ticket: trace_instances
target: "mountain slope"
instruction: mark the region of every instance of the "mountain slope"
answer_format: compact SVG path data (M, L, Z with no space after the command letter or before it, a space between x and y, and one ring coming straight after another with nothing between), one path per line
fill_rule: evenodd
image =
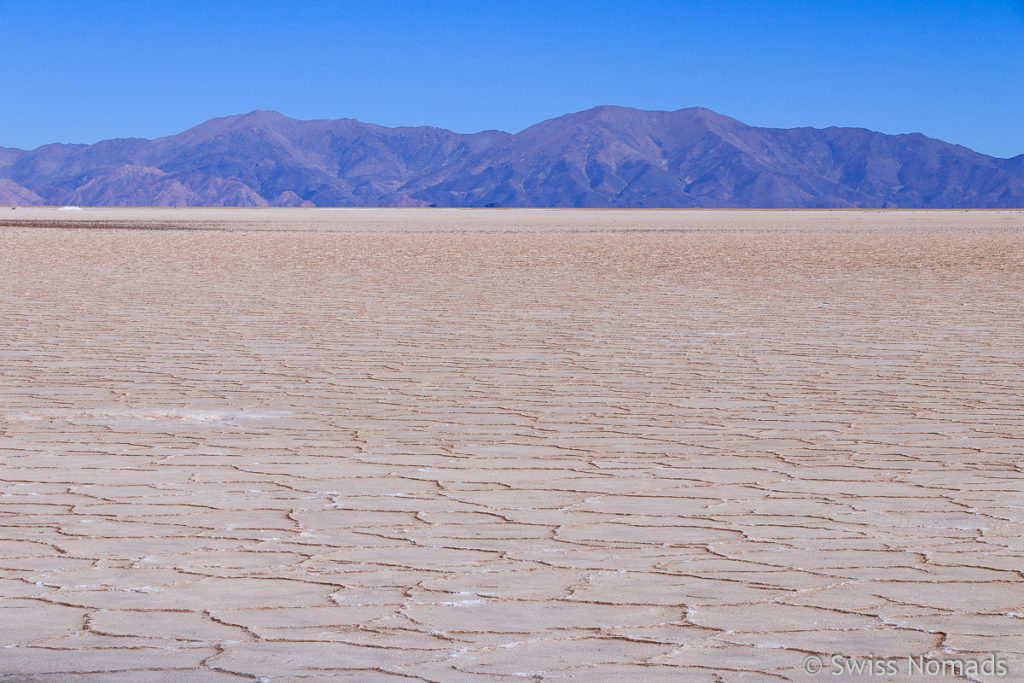
M1024 207L1024 155L1001 160L918 134L890 135L853 128L760 129L700 107L669 112L605 106L544 121L513 135L495 130L466 135L431 127L386 128L349 119L300 121L269 111L213 119L176 135L152 140L115 138L90 145L51 144L29 151L0 148L0 202L92 205L361 206L762 207Z

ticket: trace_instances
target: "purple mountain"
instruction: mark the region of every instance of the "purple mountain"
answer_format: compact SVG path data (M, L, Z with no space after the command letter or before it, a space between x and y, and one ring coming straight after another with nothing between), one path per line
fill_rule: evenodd
M918 134L890 135L854 128L759 129L699 107L669 112L603 106L539 123L514 135L496 130L464 135L433 127L386 128L349 119L301 121L268 110L214 119L176 135L157 139L113 139L90 145L50 144L30 151L0 148L0 204L146 206L428 206L635 207L842 207L967 208L1024 207L1024 154L1010 159L995 158Z

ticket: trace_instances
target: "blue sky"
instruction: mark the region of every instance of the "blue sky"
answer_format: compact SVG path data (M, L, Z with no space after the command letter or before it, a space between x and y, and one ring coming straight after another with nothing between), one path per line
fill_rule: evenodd
M661 110L701 105L757 126L860 126L889 133L920 132L1004 158L1024 153L1024 0L932 1L838 1L574 2L457 2L295 2L157 2L0 0L4 39L0 43L0 146L32 147L49 142L91 142L110 137L154 137L175 133L211 117L271 108L297 118L353 118L386 125L436 125L463 132L494 128L515 131L547 118L605 103Z

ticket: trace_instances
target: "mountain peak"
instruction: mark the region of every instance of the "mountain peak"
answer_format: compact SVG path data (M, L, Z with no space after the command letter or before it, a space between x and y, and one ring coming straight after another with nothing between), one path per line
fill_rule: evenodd
M260 110L256 109L244 114L226 117L223 118L233 119L238 122L243 122L254 125L264 125L278 123L284 121L291 121L295 120L288 117L275 110Z
M283 123L295 121L276 111L270 110L254 110L247 113L213 118L182 132L162 139L191 139L215 137L231 130L258 128L263 129L273 128Z

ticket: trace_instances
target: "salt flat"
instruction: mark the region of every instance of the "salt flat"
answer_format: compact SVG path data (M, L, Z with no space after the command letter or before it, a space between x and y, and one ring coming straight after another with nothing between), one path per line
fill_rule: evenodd
M807 656L819 655L829 676L832 657L999 658L1018 681L1024 673L1024 212L905 212L0 209L0 672L15 680L478 680L804 680Z

